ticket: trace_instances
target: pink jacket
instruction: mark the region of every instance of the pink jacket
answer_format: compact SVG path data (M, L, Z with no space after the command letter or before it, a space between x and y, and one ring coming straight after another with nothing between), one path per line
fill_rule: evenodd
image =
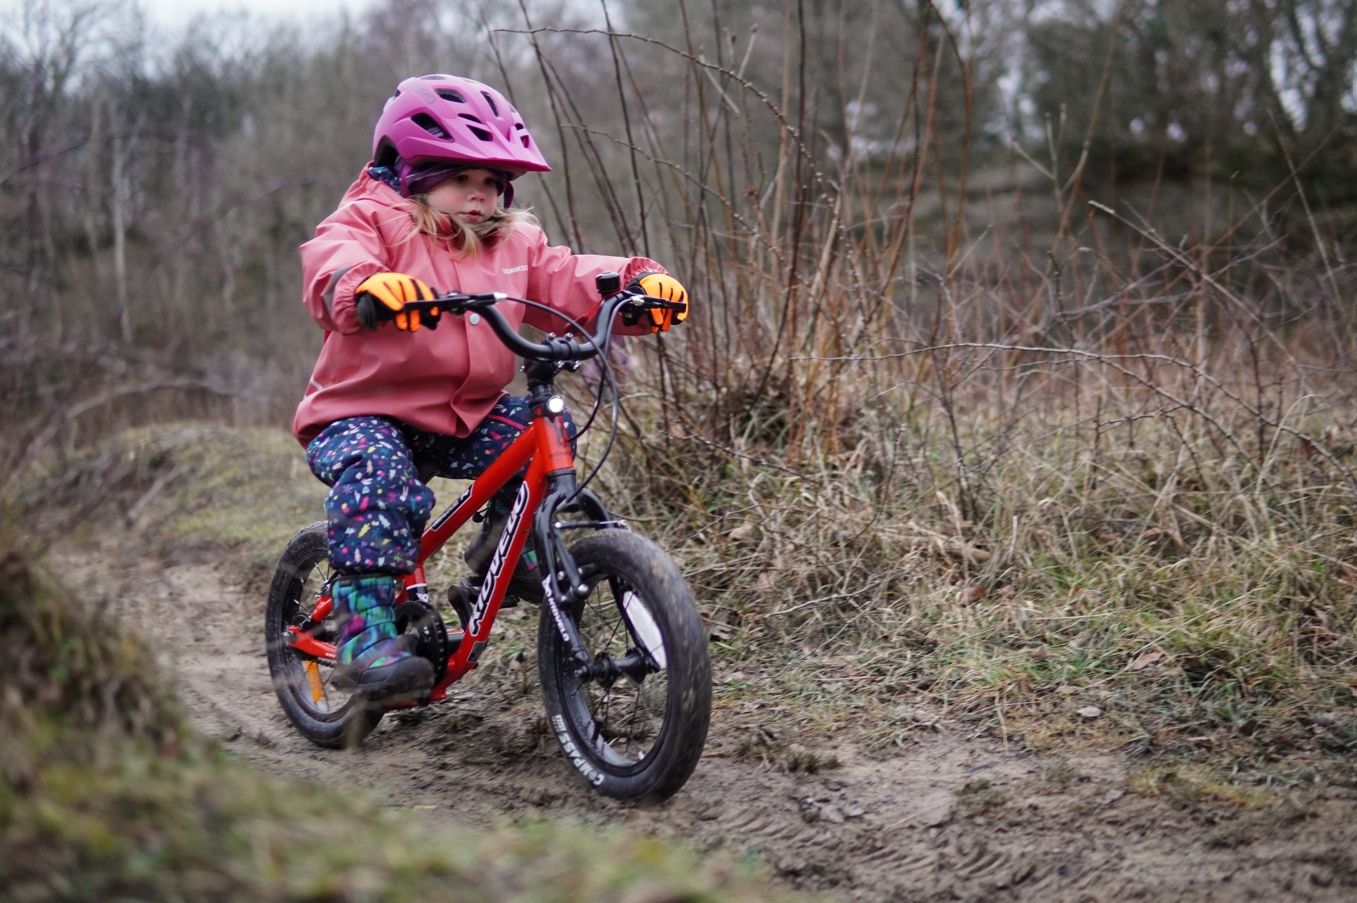
M498 292L542 302L592 327L592 315L600 301L593 278L604 271L620 272L624 285L639 272L665 270L650 259L573 254L568 248L549 246L540 227L517 225L509 237L474 260L457 260L446 241L435 250L422 235L404 242L413 222L400 195L364 172L346 193L337 210L318 226L315 237L301 246L305 304L327 334L304 397L295 413L293 433L304 446L335 420L361 415L391 416L421 430L462 437L468 435L490 411L514 375L514 357L483 320L473 324L470 316L444 316L436 331L425 327L414 333L400 332L389 321L370 332L358 322L354 293L359 284L374 273L387 271L411 274L439 291ZM505 301L497 307L515 327L524 322L548 331L563 332L565 323L540 310ZM646 328L616 328L617 333L643 334Z

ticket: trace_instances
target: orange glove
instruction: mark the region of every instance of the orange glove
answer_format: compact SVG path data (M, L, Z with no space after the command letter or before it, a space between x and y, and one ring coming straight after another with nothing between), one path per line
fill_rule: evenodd
M634 278L629 287L637 288L648 296L682 304L682 310L662 309L649 309L651 332L668 331L673 323L683 321L688 316L689 308L687 292L678 280L666 274L654 273L647 273Z
M434 300L435 294L431 288L419 279L400 273L384 272L375 274L362 282L355 290L359 319L368 329L374 329L380 320L391 319L399 330L413 332L421 328L421 311L403 311L405 301ZM429 310L431 317L438 317L438 308Z

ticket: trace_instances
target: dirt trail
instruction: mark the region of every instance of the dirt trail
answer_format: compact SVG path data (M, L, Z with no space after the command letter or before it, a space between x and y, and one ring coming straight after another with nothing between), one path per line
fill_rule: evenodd
M1357 803L1344 787L1316 793L1294 812L1252 812L1228 805L1178 804L1129 792L1119 756L1069 756L1059 760L1006 751L996 741L942 735L883 759L868 759L848 744L819 752L839 758L841 767L811 775L782 773L736 753L756 721L717 709L707 754L685 789L662 808L637 809L599 798L572 777L542 722L540 699L522 694L512 679L483 680L430 708L389 717L359 750L339 752L315 748L292 731L278 707L268 679L261 634L263 599L238 590L239 577L224 563L200 562L163 567L84 552L56 558L65 579L93 601L110 605L130 628L157 645L200 729L271 775L369 786L434 823L486 824L498 816L534 813L596 825L617 822L741 857L758 856L788 885L860 901L1116 901L1357 900Z

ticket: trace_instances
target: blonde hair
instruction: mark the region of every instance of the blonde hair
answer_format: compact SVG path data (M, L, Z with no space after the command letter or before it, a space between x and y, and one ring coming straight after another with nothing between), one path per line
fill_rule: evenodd
M516 225L522 223L538 225L536 217L527 210L510 209L499 205L483 222L467 223L457 216L440 211L429 204L426 194L416 194L409 199L412 228L402 243L423 235L434 248L439 242L449 241L455 249L454 254L457 258L474 259L508 237Z

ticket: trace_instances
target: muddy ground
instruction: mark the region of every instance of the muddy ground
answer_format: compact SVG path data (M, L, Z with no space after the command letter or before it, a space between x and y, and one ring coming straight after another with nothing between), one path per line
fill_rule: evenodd
M1136 794L1126 782L1131 763L1118 755L1069 752L1059 758L1006 749L1002 742L945 729L891 755L865 755L849 736L808 744L815 759L839 764L812 774L790 772L743 753L769 730L757 709L717 705L705 756L684 790L660 808L638 809L599 798L574 778L545 728L529 676L511 673L465 681L450 700L422 710L389 716L359 750L333 751L316 748L293 732L273 698L262 639L263 590L246 591L242 573L224 560L162 565L83 550L57 555L61 575L92 602L111 606L131 629L156 644L201 732L219 739L229 752L274 776L323 781L335 789L358 783L386 795L393 806L410 807L431 824L488 824L498 819L537 815L597 825L620 823L739 858L756 857L786 886L855 901L1116 901L1357 900L1357 794L1344 787L1316 788L1264 807Z

